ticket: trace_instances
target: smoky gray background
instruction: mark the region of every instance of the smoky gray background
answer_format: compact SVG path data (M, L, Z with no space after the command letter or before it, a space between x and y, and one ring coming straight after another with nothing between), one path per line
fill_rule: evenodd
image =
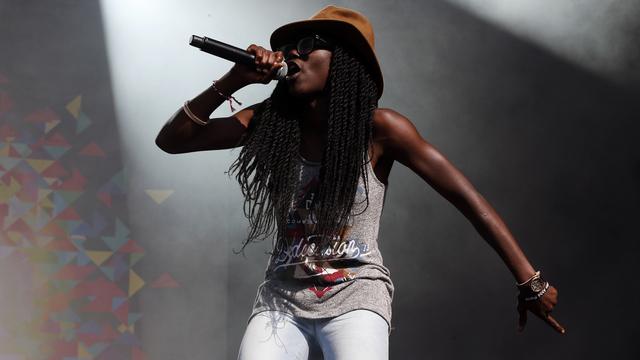
M639 301L637 279L640 154L637 147L640 85L640 4L636 1L569 1L454 0L450 1L333 1L365 13L374 25L377 52L386 82L380 106L394 109L412 120L421 134L459 168L501 215L535 267L559 289L559 303L553 314L568 330L564 337L531 315L525 333L515 333L517 318L514 279L500 259L456 209L407 168L396 162L391 173L379 237L380 248L396 286L389 357L393 359L490 359L638 358L638 318L635 308ZM244 256L233 255L247 233L239 187L224 172L238 154L238 150L166 155L153 144L156 133L173 112L229 69L231 65L187 46L188 34L206 35L244 48L252 42L267 47L270 33L284 23L307 18L330 2L284 0L275 5L257 1L55 1L44 3L1 0L0 6L5 34L2 38L2 70L18 83L23 102L51 103L64 94L88 93L90 110L114 116L106 120L119 157L129 173L128 219L131 230L147 252L140 264L141 275L168 272L182 285L177 289L144 289L139 294L144 316L136 328L149 359L235 359L258 285L265 274L267 244L251 245ZM253 85L234 94L245 106L265 99L274 86ZM174 194L160 205L150 201L144 189L174 189ZM98 49L77 48L77 39L89 38ZM224 103L213 116L230 115ZM60 73L83 74L70 78Z

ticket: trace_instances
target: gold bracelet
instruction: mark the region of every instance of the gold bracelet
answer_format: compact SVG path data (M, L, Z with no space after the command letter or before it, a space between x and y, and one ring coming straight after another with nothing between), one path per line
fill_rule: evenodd
M199 118L194 114L191 111L188 106L188 105L190 101L188 99L183 105L183 109L184 111L191 120L201 126L207 125L207 122L204 121Z
M532 276L528 279L525 281L521 283L516 283L517 286L521 286L534 279L540 277L540 271L536 271L533 276Z

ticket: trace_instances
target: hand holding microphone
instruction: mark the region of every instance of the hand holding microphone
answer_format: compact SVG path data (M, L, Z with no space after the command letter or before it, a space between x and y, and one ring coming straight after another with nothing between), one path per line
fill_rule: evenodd
M236 47L205 37L199 37L192 34L189 44L199 48L203 51L236 63L230 72L239 77L248 84L255 83L260 83L267 84L274 79L279 80L285 78L295 67L289 68L284 60L284 54L279 51L273 52L255 44L251 44L246 51Z
M254 66L247 66L240 63L235 64L231 71L244 78L250 83L258 83L267 84L275 79L286 77L287 65L284 61L284 56L282 52L273 52L252 43L247 49L247 52L255 56Z

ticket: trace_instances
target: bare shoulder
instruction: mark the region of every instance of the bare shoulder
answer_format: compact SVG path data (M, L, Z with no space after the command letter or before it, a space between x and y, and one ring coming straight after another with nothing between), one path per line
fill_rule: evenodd
M234 118L243 125L245 129L248 128L250 123L254 116L255 112L260 105L260 103L256 103L240 110L231 116L232 117Z
M390 108L378 108L374 110L373 119L373 126L374 138L379 141L392 145L394 143L401 143L415 138L420 136L416 128L410 119L402 114Z

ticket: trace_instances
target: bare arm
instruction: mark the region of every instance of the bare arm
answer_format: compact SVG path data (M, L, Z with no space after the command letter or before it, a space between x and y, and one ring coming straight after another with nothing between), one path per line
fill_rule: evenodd
M156 145L166 152L174 154L205 150L214 150L235 147L246 129L253 114L254 105L241 110L229 117L211 119L206 126L198 125L189 118L182 108L178 109L166 123L157 136ZM208 119L211 113L224 102L225 98L220 95L210 86L188 103L191 110L199 118L204 120ZM222 92L230 95L243 86L236 80L227 75L218 80L216 87Z
M380 130L384 152L412 170L463 213L492 248L497 252L514 276L518 283L522 283L531 277L535 271L506 225L493 208L458 169L454 166L433 146L423 139L409 119L390 109L380 109L374 118L376 128ZM539 301L525 303L519 301L520 328L523 328L526 321L526 309L531 310L559 332L564 333L564 329L548 314L557 302L557 290L552 285Z
M463 213L478 231L481 236L496 250L514 276L517 282L523 282L536 272L529 262L505 224L497 213L461 172L456 168L434 147L422 138L413 124L405 117L392 110L383 110L377 122L384 130L384 145L385 153L389 153L393 158L412 170Z
M166 152L176 154L196 151L226 149L239 146L239 141L246 130L253 116L257 103L237 112L233 116L212 119L204 126L197 124L189 118L182 108L178 109L164 125L157 136L155 141L158 147ZM256 56L257 70L238 64L216 82L216 88L225 95L231 95L244 86L254 83L268 84L273 78L278 68L283 65L279 62L283 57L281 52L272 52L253 44L246 50ZM210 86L190 101L189 109L199 118L206 121L209 117L226 99Z

